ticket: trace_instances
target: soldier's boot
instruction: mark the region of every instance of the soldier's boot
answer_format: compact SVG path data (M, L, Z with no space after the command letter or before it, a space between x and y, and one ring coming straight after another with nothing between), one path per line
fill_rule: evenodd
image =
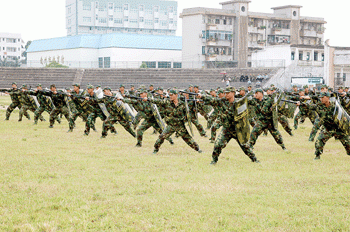
M118 133L113 125L111 128L111 134L117 135Z
M287 149L283 143L281 146L281 148L285 151L287 151Z
M154 149L153 154L155 155L160 151L158 149Z
M312 133L311 133L309 137L309 141L312 142L314 141L316 134Z
M316 155L314 159L315 160L320 160L320 155Z
M135 147L142 147L142 142L140 141L138 141Z
M34 121L33 125L37 125L38 123L38 121Z
M250 157L251 161L256 163L260 163L259 159L258 161L257 159L254 155L253 157Z
M175 136L175 138L179 138L180 137L178 133L176 131Z
M211 138L209 139L210 141L210 143L215 143L215 139Z
M299 125L294 124L294 129L297 130L298 126Z
M43 122L47 121L42 117L40 117L40 120Z
M287 132L290 136L294 136L292 132L292 130L287 130Z
M29 114L27 113L29 112L25 112L24 114L27 119L30 120L31 120L31 118Z
M56 119L56 121L60 124L61 124L61 120L58 116ZM75 128L75 124L74 122L74 126Z
M156 130L154 130L152 134L152 135L157 134Z
M263 136L267 136L268 134L268 130L264 130L264 132Z
M69 133L73 132L73 129L70 129L66 132Z
M198 148L197 152L199 153L203 153L203 151L202 150Z
M210 164L211 165L216 165L218 161L218 156L216 155L212 155L212 160Z
M6 111L6 116L5 120L9 120L10 116L10 112L8 111Z
M174 140L173 142L172 138L169 138L168 140L171 145L174 145Z
M50 125L49 128L53 128L53 125Z

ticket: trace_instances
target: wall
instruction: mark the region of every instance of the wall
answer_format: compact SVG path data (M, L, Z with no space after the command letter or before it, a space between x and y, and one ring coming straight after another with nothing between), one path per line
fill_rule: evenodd
M205 30L204 25L202 22L202 15L195 15L191 16L187 16L182 18L182 39L183 43L182 48L182 61L184 62L183 67L187 69L186 65L190 62L196 62L198 67L190 67L193 68L201 68L200 61L206 60L202 54L202 46L206 45L203 44L201 34L202 36L202 30Z
M258 61L265 60L263 61L270 60L284 60L284 66L288 66L292 63L291 58L291 49L289 45L276 45L272 47L265 47L264 50L258 51L254 53L252 53L251 57L252 65L254 65L254 61Z

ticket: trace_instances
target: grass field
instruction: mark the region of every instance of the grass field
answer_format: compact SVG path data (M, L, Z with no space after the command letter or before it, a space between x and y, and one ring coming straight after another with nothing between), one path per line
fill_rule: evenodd
M67 134L68 126L67 120L50 130L47 122L41 122L36 126L26 119L19 123L17 110L11 116L10 121L3 121L6 112L0 109L0 190L0 231L350 231L350 160L340 142L332 139L328 142L320 161L314 161L314 144L307 141L312 126L309 121L301 125L292 138L281 130L288 152L284 152L274 141L272 136L260 137L254 150L261 164L252 163L242 152L235 141L231 141L222 154L216 167L209 165L213 146L206 138L200 138L197 132L195 138L204 152L200 154L191 149L180 139L175 139L175 145L171 146L168 142L164 143L158 155L152 155L156 135L151 135L153 129L145 132L143 148L135 148L136 140L118 125L118 135L101 140L101 120L97 120L98 133L93 132L87 137L83 136L84 124L79 118L74 133ZM0 96L0 105L8 105L11 98ZM47 113L43 116L48 119Z

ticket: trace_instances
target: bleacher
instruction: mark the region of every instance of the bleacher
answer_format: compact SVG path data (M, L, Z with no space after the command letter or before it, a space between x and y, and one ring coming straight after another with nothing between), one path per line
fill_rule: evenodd
M89 83L93 85L99 84L103 86L108 86L115 90L119 88L120 84L125 85L127 89L133 84L137 88L141 85L149 86L151 84L168 88L172 87L185 88L190 84L197 85L204 89L223 87L226 85L222 82L223 76L219 73L224 70L212 69L59 69L37 68L0 68L0 88L9 88L12 82L17 82L19 85L26 84L33 87L40 82L45 87L49 87L50 84L56 84L58 88L69 87L74 83L79 82L83 88ZM240 77L240 75L257 75L266 73L271 76L276 73L276 69L255 69L251 68L243 69L233 68L235 69L225 69L228 77ZM237 79L230 85L235 87L248 86L247 82L240 82Z

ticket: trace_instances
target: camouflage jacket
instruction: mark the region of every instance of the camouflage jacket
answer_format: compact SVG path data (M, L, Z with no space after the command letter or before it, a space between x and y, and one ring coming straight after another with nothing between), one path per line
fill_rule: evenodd
M40 91L43 95L51 97L53 103L56 108L61 108L67 105L66 104L66 103L64 99L65 96L63 91L57 91L57 93L55 94L51 91Z
M335 104L334 102L330 102L330 106L328 107L321 103L315 104L311 104L309 105L311 110L315 110L318 114L320 118L321 124L329 131L341 131L338 125L335 123L333 115L335 110Z
M34 106L32 101L30 97L28 92L27 91L25 92L21 91L19 97L20 95L19 99L21 104L24 105L30 106Z
M37 97L38 103L39 101L40 106L44 106L48 105L47 97L43 95L41 91L34 91L30 90L32 91L28 91L29 94Z
M210 105L214 108L214 113L216 110L217 114L217 118L223 121L225 114L228 109L229 105L229 101L224 98L216 98L207 96L203 96L202 99L203 100L205 104Z
M69 94L71 95L70 100L68 98L68 101L73 103L75 106L76 110L80 111L81 112L85 112L89 110L90 110L89 103L88 105L88 100L86 100L83 98L81 97L86 96L87 96L87 92L85 91L81 91L78 93L77 93L74 91L73 91Z
M13 103L20 103L20 98L21 90L17 89L12 89L7 91L9 94Z
M187 121L186 113L186 109L185 102L181 100L180 99L177 106L173 102L168 99L162 99L164 100L158 99L153 99L155 100L150 100L150 102L155 104L158 106L164 107L166 110L166 115L165 120L167 124L172 126L173 127L179 127L184 126L184 123L186 119Z
M259 99L254 98L250 100L248 100L248 105L251 106L255 113L256 117L256 119L262 122L266 122L272 120L273 116L272 110L271 108L274 102L274 101L273 97L269 96L266 96L268 97L262 99L262 101L257 100Z
M153 113L152 108L150 101L146 101L146 102L141 100L135 99L124 99L123 101L128 104L129 104L133 105L135 109L139 112L144 120L148 121L155 120Z
M299 108L301 115L306 115L310 113L310 108L309 104L313 103L312 102L312 100L302 99L299 98L301 97L295 96L291 97L290 96L290 100L297 101L301 101L299 102L304 103L299 106Z

